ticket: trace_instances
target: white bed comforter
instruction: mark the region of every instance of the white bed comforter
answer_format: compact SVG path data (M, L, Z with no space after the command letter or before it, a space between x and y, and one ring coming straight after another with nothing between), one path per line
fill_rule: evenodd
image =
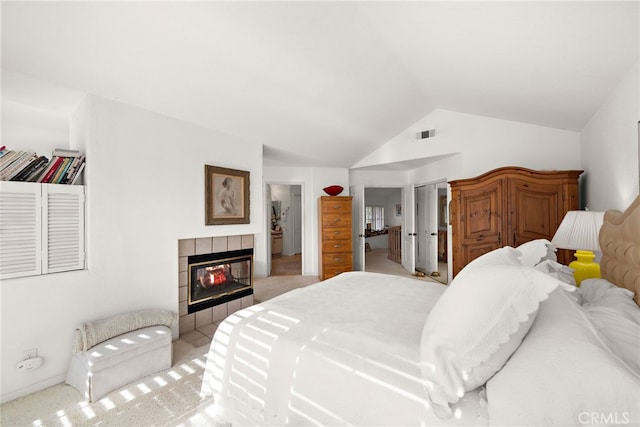
M360 272L351 272L305 288L294 291L231 315L218 328L211 345L202 385L202 396L214 395L214 416L219 420L237 425L386 425L488 425L485 403L478 390L466 394L454 411L456 417L446 420L437 418L426 401L418 362L421 333L428 313L446 287L402 277Z

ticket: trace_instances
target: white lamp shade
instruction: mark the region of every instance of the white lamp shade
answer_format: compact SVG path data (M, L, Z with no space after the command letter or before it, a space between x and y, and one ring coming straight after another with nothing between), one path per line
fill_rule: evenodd
M562 249L600 251L599 241L598 239L600 229L603 223L604 212L584 211L568 211L562 221L551 242L556 247Z

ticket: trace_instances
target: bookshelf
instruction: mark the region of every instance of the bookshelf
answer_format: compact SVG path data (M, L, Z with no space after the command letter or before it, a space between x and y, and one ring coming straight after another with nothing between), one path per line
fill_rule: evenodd
M21 150L10 150L5 147L0 147L0 181L32 182L50 184L77 185L79 182L86 163L86 158L79 150L63 149L55 149L49 157L38 155L34 152Z

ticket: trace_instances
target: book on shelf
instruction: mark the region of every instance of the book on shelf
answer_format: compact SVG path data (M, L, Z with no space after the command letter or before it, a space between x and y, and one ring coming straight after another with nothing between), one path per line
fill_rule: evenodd
M78 181L80 173L84 168L85 161L85 157L79 150L63 149L54 149L50 160L45 156L39 156L34 152L19 150L8 150L3 145L0 149L0 180L47 183L66 184L73 184Z
M81 173L84 168L86 163L83 161L78 168L74 171L73 176L69 177L70 181L66 183L69 183L67 184L75 185L80 176Z
M15 156L13 161L0 171L0 176L2 180L10 180L16 175L21 172L23 168L27 166L35 157L36 159L36 154L33 152L22 151L19 155Z
M70 184L74 182L74 179L79 172L81 172L84 167L85 156L82 155L74 159L74 160L61 180L61 183L66 184Z
M50 183L58 183L62 176L70 165L72 161L71 158L67 157L62 157L63 160L59 167L58 167L50 181Z
M3 154L1 158L0 156L0 171L6 167L8 165L14 160L14 156L18 155L19 152L11 150L6 150L2 152Z
M34 171L24 180L27 182L37 182L38 179L47 167L49 163L48 159L46 157L42 156L45 160L40 166L36 167Z
M59 149L54 149L53 153L52 151L52 156L65 157L80 157L81 155L80 151L78 150L66 149L61 149L57 148Z
M41 169L45 165L49 162L46 156L40 156L35 158L25 167L17 174L10 179L13 181L27 181L30 176L37 170Z
M0 174L4 174L5 170L24 152L21 151L8 151L5 156L3 156L0 160Z
M15 159L18 154L14 151L11 151L1 158L0 159L0 175L3 175L5 171L11 164Z
M38 181L42 183L49 183L61 165L64 160L62 157L52 156L49 167L47 168Z

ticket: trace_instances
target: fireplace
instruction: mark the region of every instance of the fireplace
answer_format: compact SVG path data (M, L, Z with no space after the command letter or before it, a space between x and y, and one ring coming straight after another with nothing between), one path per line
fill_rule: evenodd
M188 269L187 310L189 314L239 298L253 294L252 280L253 256L253 249L242 249L229 251L188 256Z

